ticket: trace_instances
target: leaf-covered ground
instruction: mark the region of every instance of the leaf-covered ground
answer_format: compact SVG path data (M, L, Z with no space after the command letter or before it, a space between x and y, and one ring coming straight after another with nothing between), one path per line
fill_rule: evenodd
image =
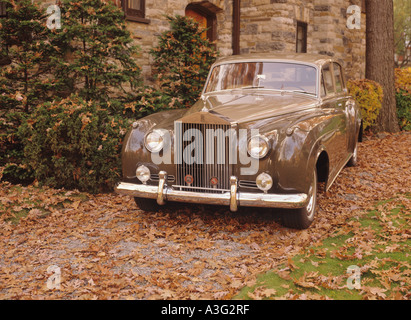
M74 191L58 190L33 186L23 187L1 182L0 190L0 299L228 299L234 297L245 285L252 286L256 283L256 276L286 263L309 246L322 243L326 238L350 227L347 221L354 217L366 215L379 200L391 199L397 195L409 193L411 189L411 133L403 133L369 138L359 145L359 166L352 168L345 168L329 191L320 193L318 203L318 214L314 224L307 230L301 231L284 228L277 224L270 211L243 209L236 213L230 213L226 208L207 206L194 206L174 205L155 214L144 213L138 209L132 199L114 194L91 195ZM60 287L53 287L53 265L62 273ZM313 279L307 276L301 280L308 283ZM363 238L359 238L360 243L364 244Z
M244 287L235 298L240 299L350 299L384 299L407 300L411 299L411 232L410 228L411 216L411 193L406 195L399 195L392 199L385 201L379 201L369 213L349 219L346 224L332 235L316 245L307 247L303 251L272 270L257 277L257 283L250 287Z

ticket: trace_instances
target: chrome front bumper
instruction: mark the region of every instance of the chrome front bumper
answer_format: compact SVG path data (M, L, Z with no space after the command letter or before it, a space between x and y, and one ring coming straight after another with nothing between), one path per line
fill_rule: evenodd
M239 206L254 207L281 208L301 208L306 206L308 202L308 197L306 193L290 194L276 194L239 192L237 189L237 178L233 176L230 179L230 191L223 193L209 193L186 191L177 190L171 187L167 186L167 173L162 170L159 174L159 182L158 186L120 182L115 188L116 193L142 198L156 199L159 205L163 205L168 201L185 202L199 204L212 204L229 206L231 211L236 212Z

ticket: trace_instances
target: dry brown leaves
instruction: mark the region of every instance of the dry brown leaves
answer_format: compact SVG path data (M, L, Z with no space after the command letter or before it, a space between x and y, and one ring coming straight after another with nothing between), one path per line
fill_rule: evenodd
M347 224L345 219L361 214L379 199L387 199L399 193L409 192L411 188L411 134L403 133L395 135L388 135L382 139L372 138L359 145L359 167L344 169L329 192L319 194L317 221L308 230L298 231L284 228L277 224L269 213L247 209L233 215L226 208L198 206L172 206L152 215L139 210L132 199L114 194L87 195L87 199L78 198L76 191L55 190L47 188L23 187L17 192L7 183L2 183L0 193L0 244L0 299L229 299L244 285L253 285L256 275L284 262L292 269L291 257L300 252L302 248L320 241ZM51 288L47 285L53 275L50 266L57 266L61 272L60 287ZM29 214L16 225L8 220L20 209L29 210ZM297 280L301 286L311 287L313 274L308 274L303 278ZM260 295L267 297L275 293L270 289L262 288ZM360 250L366 252L366 238ZM384 292L372 293L384 295Z

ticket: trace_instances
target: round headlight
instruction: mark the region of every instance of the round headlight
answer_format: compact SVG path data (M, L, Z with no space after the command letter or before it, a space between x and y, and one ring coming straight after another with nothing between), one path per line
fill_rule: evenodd
M151 152L155 153L160 152L164 145L164 132L161 130L153 130L153 131L147 134L145 138L145 147Z
M136 176L142 183L146 183L150 178L150 171L146 166L142 165L141 165L137 168L136 172Z
M248 142L247 149L250 156L257 159L260 159L266 156L269 150L269 144L268 140L265 136L257 135L252 137L251 137Z
M273 182L272 178L269 174L265 173L261 173L261 174L257 176L256 180L256 184L259 189L263 191L267 191L272 188Z

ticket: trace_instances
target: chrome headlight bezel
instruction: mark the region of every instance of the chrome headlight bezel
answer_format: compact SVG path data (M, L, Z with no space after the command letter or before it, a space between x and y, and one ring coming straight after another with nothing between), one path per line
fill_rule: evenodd
M144 140L144 144L146 149L152 153L157 153L161 151L164 147L165 140L164 138L165 134L165 130L159 129L154 129L145 135Z
M261 159L265 157L268 153L270 149L270 142L268 138L266 136L262 135L256 135L251 137L250 137L247 142L247 151L249 155L253 158L257 159Z

